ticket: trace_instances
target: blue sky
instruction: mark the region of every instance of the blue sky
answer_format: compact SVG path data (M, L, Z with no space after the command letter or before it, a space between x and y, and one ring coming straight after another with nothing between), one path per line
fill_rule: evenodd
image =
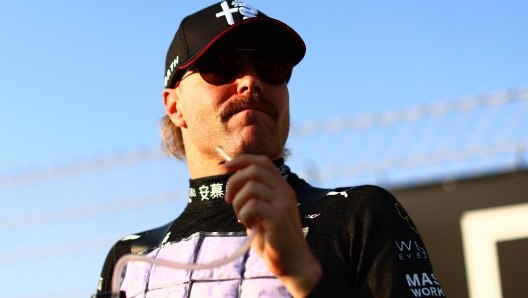
M151 146L158 140L157 121L162 114L161 98L164 58L169 43L182 17L210 3L206 1L158 1L154 4L141 1L91 1L87 2L55 1L17 1L2 4L0 14L0 32L3 41L0 49L1 83L0 137L2 141L0 173L65 162L94 155ZM526 60L528 21L525 17L528 4L523 1L444 1L435 3L419 1L403 3L389 1L370 3L359 1L333 1L327 4L317 1L303 1L302 5L292 1L254 1L252 5L289 24L300 33L307 45L306 59L295 69L290 86L292 105L292 122L297 123L340 116L354 115L429 102L526 86L528 76Z
M0 8L0 177L138 149L156 147L159 141L157 123L163 112L161 96L166 51L181 19L186 15L211 4L211 1L20 1L3 1ZM288 23L303 37L307 45L307 56L294 70L289 86L293 124L339 117L345 117L521 87L528 87L528 1L376 1L295 1L255 0L247 2L267 14ZM1 216L86 204L114 196L121 197L171 189L163 179L143 177L146 186L131 186L123 179L106 186L105 178L99 176L69 182L68 191L58 192L52 184L0 193L0 199L5 208ZM94 286L105 254L104 248L101 252L84 255L82 266L90 269L83 274L56 278L68 280L68 284L55 284L43 268L65 266L74 262L69 259L53 259L36 265L41 269L34 270L35 288L24 287L21 279L30 265L2 265L3 270L13 270L14 274L0 282L5 288L8 284L7 296L25 295ZM3 238L18 242L20 232L26 235L57 233L67 235L60 243L74 237L77 231L85 231L87 239L97 237L97 226L88 220L80 220L71 229L55 226L4 232ZM185 165L173 162L160 168L162 173L172 174L170 167L178 169L176 176L185 179ZM74 192L87 183L100 189L116 187L127 190L123 193L88 190ZM122 223L111 222L121 228L107 235L120 235L131 228ZM21 241L20 247L31 247L31 242ZM127 173L113 173L113 177L125 177ZM45 245L47 237L42 237L38 245ZM155 208L149 211L155 217Z

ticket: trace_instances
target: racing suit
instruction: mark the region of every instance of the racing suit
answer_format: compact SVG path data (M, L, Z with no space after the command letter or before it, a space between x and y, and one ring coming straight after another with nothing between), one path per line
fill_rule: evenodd
M446 297L434 275L427 252L416 227L404 209L390 193L380 187L368 186L346 187L329 190L302 220L306 240L313 253L322 265L323 273L319 282L309 297ZM237 221L233 208L223 200L229 174L190 180L189 202L183 212L171 225L168 233L159 245L150 247L138 253L152 257L184 263L204 263L227 257L241 245L246 234L246 227ZM180 270L139 262L128 263L121 288L130 297L292 297L283 285L268 269L261 258L251 249L244 256L226 265L210 270ZM131 252L132 240L148 235L148 231L125 237L114 245L107 256L98 288L99 292L110 291L111 277L114 265L121 256ZM283 158L273 163L294 189L306 184L284 164Z

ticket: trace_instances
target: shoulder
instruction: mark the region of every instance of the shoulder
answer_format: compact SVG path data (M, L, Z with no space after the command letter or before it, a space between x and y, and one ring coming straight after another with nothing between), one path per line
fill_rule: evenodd
M384 225L385 227L390 226L390 229L409 229L417 234L417 229L409 216L399 201L387 190L381 187L372 185L363 185L361 186L336 188L329 191L323 201L325 205L337 210L344 212L342 219L351 222L366 224Z
M329 190L326 196L327 200L330 201L334 198L341 198L342 201L348 205L353 206L361 206L362 208L392 206L399 201L388 191L382 187L371 185L361 185L363 186L347 187L342 187Z
M165 229L169 228L171 223L158 228L148 230L138 233L130 234L115 242L108 254L104 263L98 287L98 292L106 292L110 290L114 266L121 257L127 254L141 252L158 245L162 241L165 234L161 235L160 233L165 233Z
M352 198L359 199L366 199L364 198L372 199L395 200L394 196L390 192L383 188L378 186L372 185L362 185L360 186L345 187L341 187L335 188L330 190L327 196L334 195L339 195Z
M167 235L174 221L172 221L162 226L137 233L131 234L124 237L116 242L113 247L111 251L115 250L116 256L118 258L125 254L132 253L140 253L143 251L157 247L160 243L164 242Z
M330 206L337 205L343 208L343 204L350 206L375 207L397 204L397 199L388 191L381 187L372 185L361 185L363 186L341 187L330 189L312 188L324 193L322 203L322 205Z
M138 239L144 239L149 236L161 229L163 227L159 227L157 228L151 229L137 233L135 233L128 235L117 241L116 242L111 250L115 250L118 255L122 255L124 254L131 253L132 249L132 247L135 243L141 241Z
M121 257L126 254L130 254L132 250L132 246L135 241L140 238L151 233L154 229L132 234L131 234L124 237L116 241L110 250L108 254L105 262L104 267L113 266L117 261Z

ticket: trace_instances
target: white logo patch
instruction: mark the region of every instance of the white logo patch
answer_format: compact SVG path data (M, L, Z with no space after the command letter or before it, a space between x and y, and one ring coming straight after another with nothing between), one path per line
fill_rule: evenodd
M162 241L161 244L165 244L168 240L171 233L172 232L168 232Z
M127 236L120 240L123 241L134 240L139 238L142 236L136 235L131 235Z
M222 198L224 197L224 193L222 188L222 184L220 183L214 183L216 184L211 184L211 198L217 199L218 198Z
M239 13L243 15L244 16L243 19L252 18L252 17L256 17L258 13L258 10L252 6L246 3L241 1L236 0L232 2L232 5L236 7L239 7Z
M195 197L196 197L196 192L194 188L190 188L189 191L189 203L193 202L192 201L192 198Z
M176 57L171 63L169 67L166 72L166 77L165 75L164 81L165 87L168 87L168 81L171 75L177 67L179 62L179 56L176 56Z
M337 195L339 194L345 197L348 197L348 195L346 191L338 192L332 191L327 194L328 195Z
M241 1L235 0L231 4L235 8L230 8L227 1L223 1L220 5L221 5L222 11L215 14L217 18L223 17L225 16L227 23L230 25L236 24L235 23L232 13L238 12L243 15L243 19L251 18L256 16L259 11L252 6L246 3Z
M209 195L209 187L205 185L203 185L199 188L199 192L201 197L202 202L204 200L209 200L208 193Z
M288 169L289 168L285 165L281 165L279 169L278 169L283 178L286 179L288 178L288 173L287 175Z
M305 216L306 219L313 219L318 217L319 216L321 215L319 214L313 214Z

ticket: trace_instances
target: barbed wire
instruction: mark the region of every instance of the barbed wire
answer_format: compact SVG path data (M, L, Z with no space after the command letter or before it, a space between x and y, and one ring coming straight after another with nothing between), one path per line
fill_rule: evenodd
M380 173L397 168L410 168L418 166L428 166L448 162L458 162L475 158L520 152L528 149L528 138L515 140L505 140L489 144L472 145L467 147L441 150L436 152L427 152L414 154L407 156L389 158L380 160L368 161L347 165L332 166L319 169L320 180L329 180L339 177L352 177L368 173ZM83 206L61 209L49 212L36 213L32 215L21 215L0 219L0 226L3 231L39 225L126 212L154 206L159 206L186 198L188 189L179 189L161 194L125 199L113 202L103 202L89 206ZM21 249L3 250L0 256L0 266L23 262L34 261L108 249L110 244L120 239L123 235L118 236L110 236L93 239L46 245Z
M77 162L71 164L59 166L7 176L0 177L0 192L9 189L45 182L83 175L97 172L106 171L121 167L128 166L143 162L150 162L162 159L164 157L159 148L151 148L120 154L100 158Z
M87 239L71 242L66 242L32 247L7 250L2 250L0 256L0 266L3 266L15 263L30 262L56 258L59 257L103 250L109 250L112 244L123 238L124 234L117 236L108 236L92 239Z
M437 117L454 113L467 112L485 107L497 107L513 102L528 101L528 88L521 88L489 94L473 96L465 98L444 101L378 113L373 113L347 118L342 118L308 123L291 126L291 136L304 137L319 133L334 133L345 130L360 130L375 126L386 126L404 122L408 122L430 117ZM17 174L0 177L0 192L11 189L83 175L98 172L111 170L140 163L160 160L165 158L158 148L151 148L89 160Z
M454 113L467 112L486 107L495 107L504 105L508 103L528 100L528 88L507 90L489 94L473 96L459 99L443 101L400 109L387 111L378 113L370 113L352 117L310 122L299 125L293 125L290 132L292 136L304 137L319 133L333 133L345 130L357 130L364 129L375 126L385 126L403 122L417 121L424 118L437 117Z
M167 205L179 201L183 202L188 200L188 188L181 188L159 194L155 194L118 200L106 201L79 206L32 213L15 215L3 218L0 218L0 232L58 223L68 221L73 221L82 219L99 217L108 215L128 212L147 208Z
M347 165L336 165L327 167L317 168L317 177L322 181L327 181L338 178L348 178L368 174L382 174L401 169L406 169L424 166L431 166L451 162L459 162L476 158L512 153L528 150L528 138L513 140L504 140L489 144L481 144L458 148L447 149L431 152L425 152L404 156L394 157L378 160L363 161ZM162 193L111 201L106 201L92 204L26 214L14 215L0 219L0 232L15 230L32 227L98 217L165 205L176 202L182 202L188 200L188 188L181 188ZM300 175L309 176L314 169L299 170Z
M417 153L406 156L395 156L379 160L363 161L347 165L334 165L317 169L317 175L321 181L326 181L345 177L349 178L367 174L380 174L401 169L407 169L422 166L429 166L453 162L459 162L472 159L511 153L515 153L528 150L528 138L513 140L504 140L489 144L472 145L464 148L459 148L445 149L433 152L427 152Z

